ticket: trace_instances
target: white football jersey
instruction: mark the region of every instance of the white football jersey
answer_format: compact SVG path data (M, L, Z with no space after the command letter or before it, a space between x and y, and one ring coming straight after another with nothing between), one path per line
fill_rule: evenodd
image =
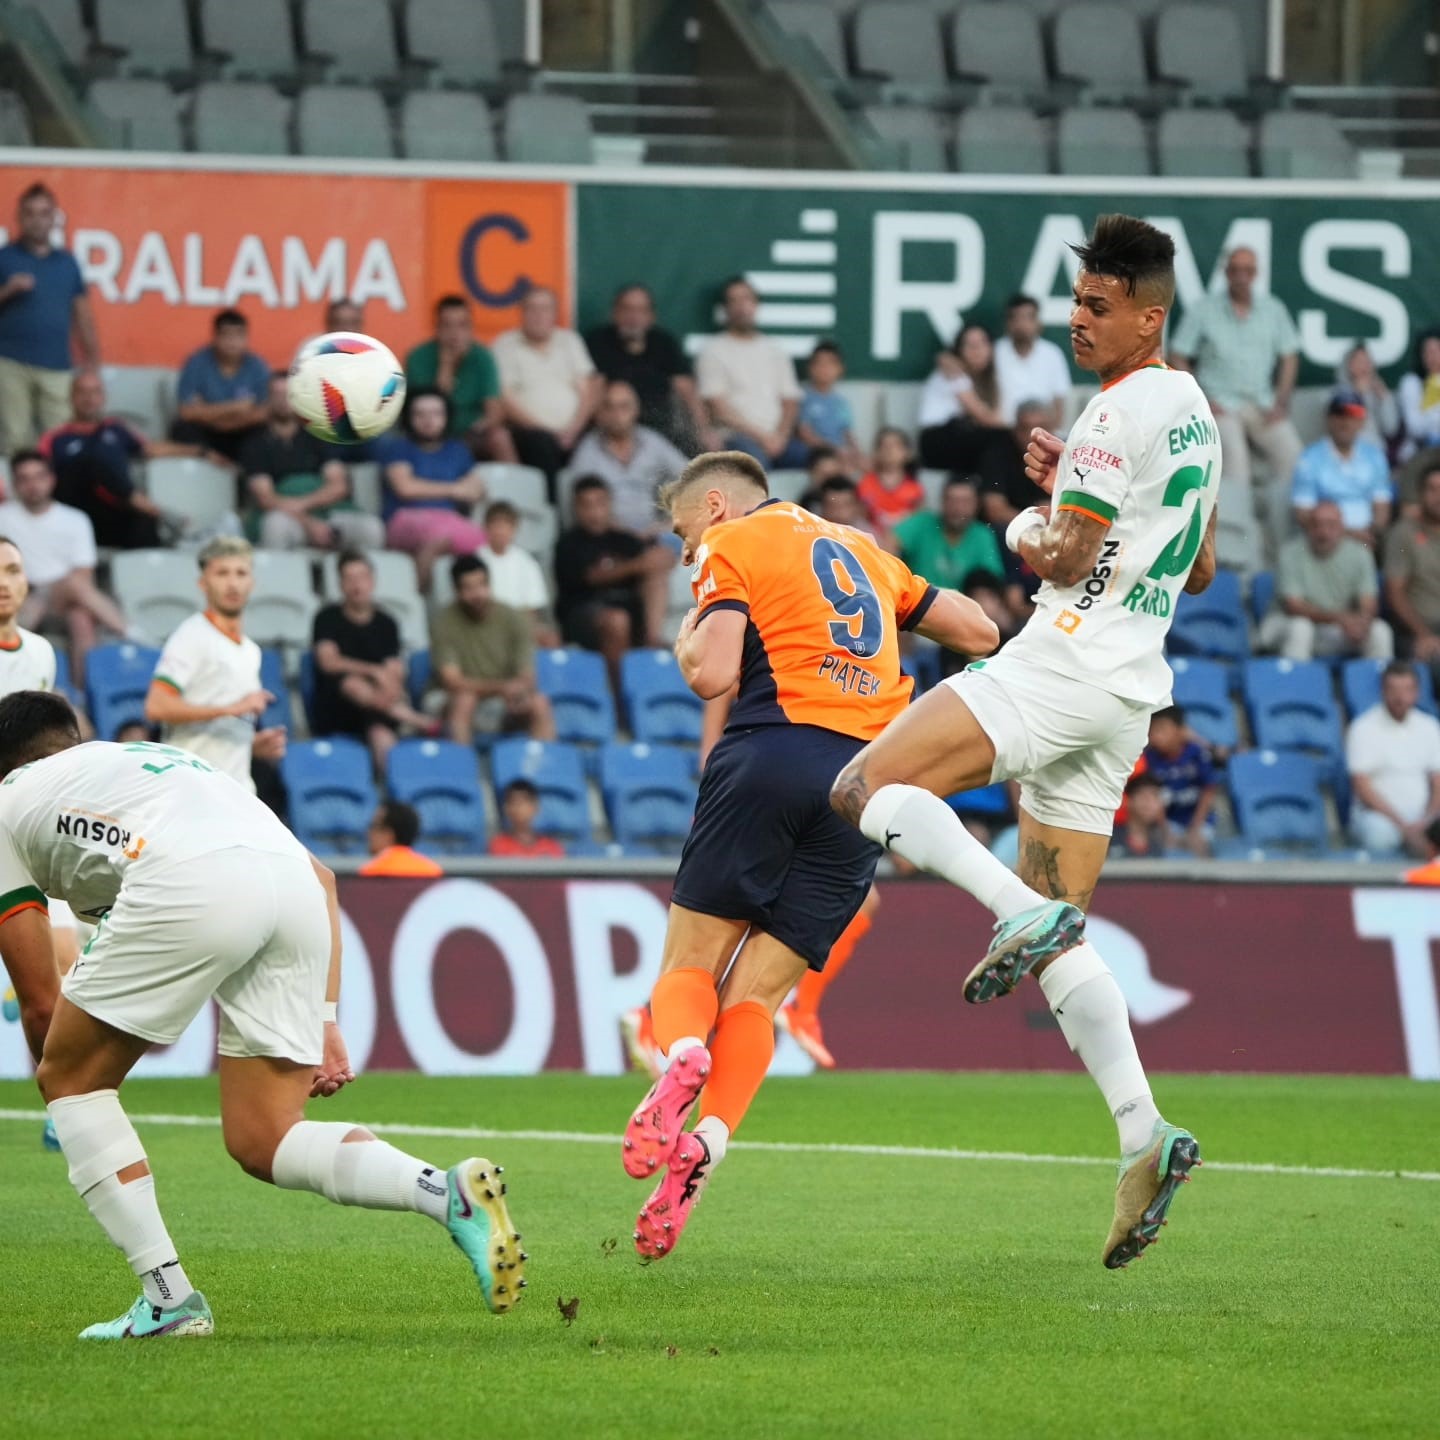
M52 691L55 687L56 669L55 651L50 641L38 634L17 626L18 644L12 648L0 647L0 697L22 690Z
M232 641L205 613L194 614L181 624L166 642L153 678L175 690L185 701L198 706L225 706L260 688L261 649L250 637ZM203 723L167 726L166 741L199 756L253 792L251 773L251 749L257 726L251 718L229 716Z
M1108 525L1100 554L1089 577L1066 588L1045 582L1037 593L1035 613L1007 649L1048 668L1131 701L1159 707L1170 702L1172 675L1162 650L1177 600L1199 550L1217 499L1222 467L1219 437L1210 408L1193 376L1155 363L1109 384L1094 398L1072 428L1052 492L1054 510L1077 510Z
M42 905L47 894L67 901L78 915L99 916L113 905L130 865L158 866L237 847L305 858L307 851L260 800L242 791L198 757L173 747L148 743L95 742L77 746L12 772L0 785L0 917L28 904Z

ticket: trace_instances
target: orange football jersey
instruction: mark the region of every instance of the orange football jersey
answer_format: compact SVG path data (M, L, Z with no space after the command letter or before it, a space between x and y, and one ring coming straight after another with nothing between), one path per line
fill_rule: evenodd
M827 522L797 505L772 499L742 518L711 527L702 537L692 584L701 620L718 609L738 610L748 616L739 688L726 728L783 723L812 725L867 741L874 737L909 704L913 681L901 673L897 631L917 625L934 600L936 590L859 530Z

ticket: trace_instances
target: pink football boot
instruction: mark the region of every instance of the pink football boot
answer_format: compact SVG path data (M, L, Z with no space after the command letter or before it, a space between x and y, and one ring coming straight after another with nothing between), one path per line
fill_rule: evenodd
M626 1171L632 1178L643 1179L656 1173L669 1162L682 1136L683 1124L710 1072L711 1058L705 1046L693 1046L682 1052L654 1084L626 1127L622 1156Z
M651 1261L660 1259L672 1252L710 1178L711 1153L703 1137L691 1131L681 1136L662 1180L639 1213L634 1238L636 1250L642 1260Z

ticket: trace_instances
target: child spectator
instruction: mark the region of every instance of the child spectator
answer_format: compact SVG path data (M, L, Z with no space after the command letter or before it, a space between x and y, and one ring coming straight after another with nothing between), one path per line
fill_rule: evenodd
M897 427L885 427L877 434L872 468L859 480L859 495L872 524L878 529L888 531L924 506L926 498L924 489L914 474L914 461L908 435Z
M1147 746L1143 753L1145 772L1161 790L1166 818L1183 836L1184 844L1196 855L1207 856L1211 850L1213 810L1216 790L1214 767L1207 749L1196 741L1186 727L1183 708L1172 705L1152 715Z
M1112 853L1128 858L1165 858L1173 848L1174 835L1166 816L1164 792L1157 778L1147 771L1132 775L1125 788L1126 806L1126 819L1112 842Z
M477 552L489 569L492 595L495 600L527 615L533 623L535 644L548 649L559 644L559 638L550 619L550 596L544 572L536 558L516 543L520 519L519 511L508 501L499 500L490 504L484 513L487 543Z
M501 796L501 809L504 831L492 837L489 848L489 855L510 858L561 858L565 854L562 845L552 837L536 835L535 828L540 802L539 790L530 780L518 779L507 784Z
M854 437L852 412L848 401L837 387L844 374L844 360L839 348L833 341L823 340L815 346L807 363L807 384L803 386L796 435L808 447L830 446L838 453L847 469L857 474L863 468L864 458Z

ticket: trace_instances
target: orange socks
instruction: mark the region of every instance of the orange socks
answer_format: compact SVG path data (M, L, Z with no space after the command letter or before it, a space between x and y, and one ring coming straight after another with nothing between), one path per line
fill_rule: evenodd
M732 1134L736 1130L752 1102L766 1074L774 1052L774 1021L768 1006L752 999L730 1007L719 1015L711 1047L712 1071L700 1098L701 1121L712 1116L721 1121Z
M656 1041L667 1055L674 1042L684 1037L696 1037L703 1043L715 1026L718 1007L718 997L714 976L702 968L689 967L673 970L661 975L652 992L651 1001L652 1022Z
M817 1015L823 995L851 957L858 944L869 931L872 923L869 915L862 910L854 918L832 946L824 971L807 970L799 984L795 1001L795 1012L812 1017Z

